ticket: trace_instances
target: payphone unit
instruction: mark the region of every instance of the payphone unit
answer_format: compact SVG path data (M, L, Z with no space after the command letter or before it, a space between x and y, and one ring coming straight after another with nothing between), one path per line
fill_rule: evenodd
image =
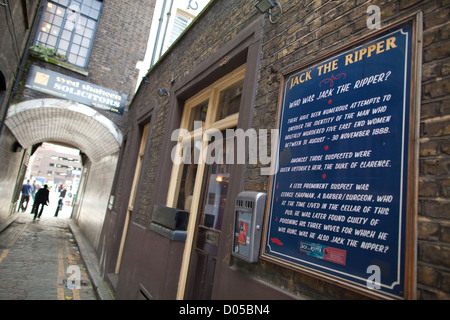
M249 262L257 262L259 258L259 254L263 219L265 209L266 193L251 191L243 191L238 194L235 204L234 230L232 250L232 255Z

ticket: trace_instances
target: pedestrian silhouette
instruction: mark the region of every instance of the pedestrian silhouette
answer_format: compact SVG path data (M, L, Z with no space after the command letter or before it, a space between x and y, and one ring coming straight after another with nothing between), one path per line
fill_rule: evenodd
M58 203L55 214L54 216L57 217L59 212L62 208L63 204L63 201L66 195L67 191L67 190L65 186L66 185L62 185L60 189L60 193Z
M41 183L37 183L36 180L33 180L33 186L32 197L34 202L35 196L39 188L40 184Z
M30 180L27 180L27 183L24 184L22 188L22 196L20 204L20 210L24 212L27 208L34 188L33 187L30 183Z
M42 216L43 210L45 205L48 205L49 201L49 193L48 186L44 184L44 187L38 190L37 194L36 192L35 200L33 204L32 213L34 213L34 217L33 220L36 220L36 218L40 219L41 214Z

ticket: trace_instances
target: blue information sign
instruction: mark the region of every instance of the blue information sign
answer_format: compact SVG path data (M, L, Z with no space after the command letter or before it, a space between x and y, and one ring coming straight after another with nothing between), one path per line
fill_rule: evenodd
M273 176L265 241L264 256L328 276L397 296L402 296L404 288L404 262L409 129L412 25L412 21L393 28L348 50L310 67L288 74L284 78L279 124L279 137L277 153L278 170Z

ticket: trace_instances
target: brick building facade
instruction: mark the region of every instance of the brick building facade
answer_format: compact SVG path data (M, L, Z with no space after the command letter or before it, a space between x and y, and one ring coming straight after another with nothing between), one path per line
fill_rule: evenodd
M117 298L134 299L139 298L158 299L191 298L212 299L314 299L380 297L375 293L350 286L326 275L316 276L292 265L269 259L261 259L256 263L249 263L231 255L234 221L234 201L239 192L245 190L271 193L271 176L260 175L262 164L237 164L230 169L228 187L220 233L204 225L192 229L202 218L200 210L190 221L185 239L180 240L172 230L161 229L158 210L163 206L181 208L172 200L176 197L174 172L178 172L171 160L171 154L175 144L172 134L184 121L183 113L209 94L215 99L214 93L227 83L241 84L239 118L231 116L216 123L220 128L275 129L281 104L281 86L285 76L295 70L334 55L347 45L370 38L376 32L367 21L373 17L367 7L374 4L379 8L381 29L412 19L418 36L413 52L417 60L415 79L420 82L415 92L420 105L419 126L412 122L412 128L418 132L418 155L411 160L418 165L417 170L412 166L412 197L407 205L415 208L412 214L413 224L408 227L409 240L413 245L406 259L410 267L405 278L410 293L399 297L423 299L449 299L449 253L448 177L449 139L448 92L449 74L448 15L449 4L441 0L419 1L280 1L282 12L270 22L267 16L259 13L252 2L236 0L230 1L217 0L210 3L203 12L163 58L148 73L148 83L142 83L130 107L127 129L111 194L112 201L107 211L98 250L105 277L113 284ZM208 254L205 243L215 243L215 257ZM164 87L171 96L159 96L158 91ZM202 204L199 199L193 199L191 209Z
M0 142L2 146L1 159L7 166L2 167L2 204L1 217L7 217L12 213L20 194L20 188L31 155L42 142L50 142L81 149L83 172L79 192L72 216L95 247L98 242L119 152L125 130L129 104L135 92L139 71L135 65L144 58L155 4L155 0L141 1L139 7L128 1L76 1L56 0L52 1L9 1L2 11L8 14L2 22L5 32L2 36L1 72L7 79L6 93L2 93L2 129ZM91 104L77 100L73 96L63 96L69 91L76 92L84 85L90 88L88 92L80 93L85 96L106 91L107 97L114 96L113 91L127 97L121 100L122 112L118 112ZM59 78L66 91L55 94L55 86L38 90L29 83L37 79L29 75L37 70L45 73L47 78L54 76ZM57 49L57 54L45 53L44 48ZM12 92L13 80L16 86Z
M22 68L26 61L23 55L26 50L30 33L38 7L38 1L15 1L6 3L2 7L0 27L5 31L0 38L0 49L2 53L0 60L0 107L1 121L0 132L1 136L0 143L0 155L2 162L7 164L0 169L2 178L0 188L3 196L0 200L2 208L5 208L1 215L6 215L14 208L14 204L11 203L11 199L18 199L20 192L20 186L14 187L19 168L18 164L22 163L24 156L26 159L30 156L23 152L14 136L5 125L5 120L12 95L19 87L19 82L22 75L23 75ZM21 175L25 175L25 169L22 167Z

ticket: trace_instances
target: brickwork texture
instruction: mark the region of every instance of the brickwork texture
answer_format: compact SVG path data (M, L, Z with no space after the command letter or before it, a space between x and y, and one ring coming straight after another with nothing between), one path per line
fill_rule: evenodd
M339 1L317 0L280 1L284 11L275 23L265 22L255 104L253 108L253 128L275 128L281 75L287 71L333 51L371 32L366 26L368 5L377 5L381 10L381 27L418 12L423 11L423 37L422 88L420 122L420 155L418 213L417 299L450 299L450 216L449 212L450 196L449 172L450 168L450 111L449 107L450 65L450 2L445 0L407 0L393 1L387 0L367 1L359 0ZM159 87L171 88L171 84L194 72L195 68L236 35L259 15L252 1L228 0L216 0L152 70L149 74L150 82L141 86L130 109L128 127L135 126L136 120L145 108L157 101L158 106L150 138L148 151L144 164L141 184L142 188L139 194L135 222L143 226L148 225L151 209L147 204L151 202L152 192L161 152L170 99L161 99L155 94ZM235 267L243 273L251 274L263 281L294 294L315 298L354 298L358 295L315 278L266 262L251 265L234 261ZM261 176L258 165L248 165L243 182L244 189L267 191L269 181L267 176Z

